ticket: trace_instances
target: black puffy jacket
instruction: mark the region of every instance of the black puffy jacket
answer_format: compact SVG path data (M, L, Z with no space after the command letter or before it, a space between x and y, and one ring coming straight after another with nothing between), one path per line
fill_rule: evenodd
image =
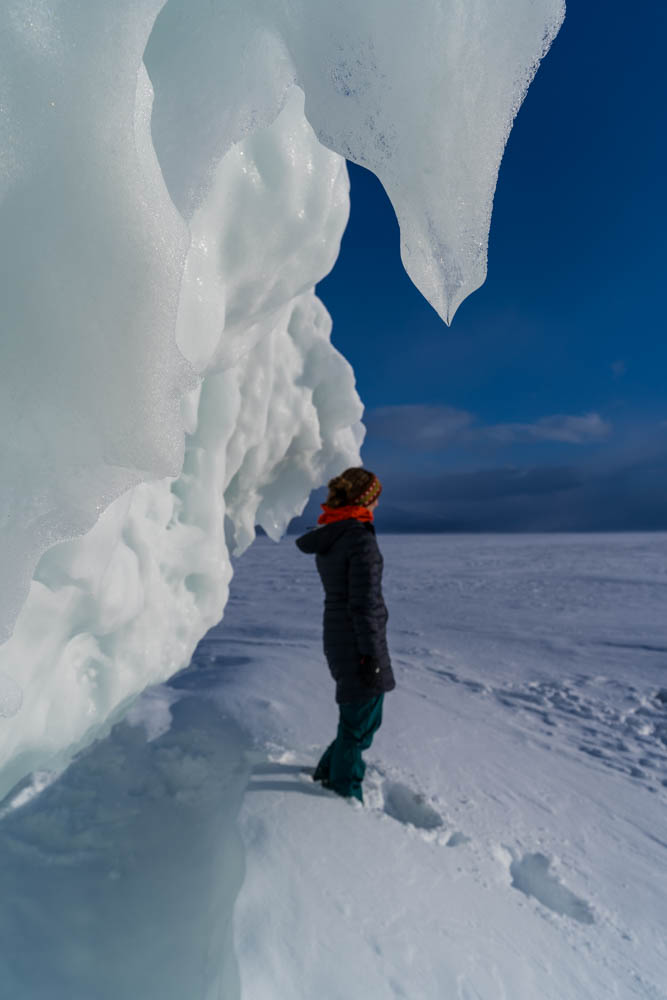
M316 563L325 591L324 616L324 650L333 677L336 682L336 702L343 703L364 701L395 687L386 637L387 610L383 598L381 585L383 562L372 524L349 518L312 530L295 541L301 552L316 555ZM361 662L362 657L371 657L378 670L371 681Z

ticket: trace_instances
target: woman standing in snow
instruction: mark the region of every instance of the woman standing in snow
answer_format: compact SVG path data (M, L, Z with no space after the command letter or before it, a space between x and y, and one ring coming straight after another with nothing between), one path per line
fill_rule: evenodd
M337 736L324 753L314 773L314 780L344 796L352 796L363 802L361 785L365 770L361 751L370 747L373 736L381 724L384 694L395 687L386 638L387 611L381 589L383 560L378 547L372 521L382 487L376 475L362 468L350 468L329 482L329 493L318 522L320 526L298 539L296 543L302 552L316 555L316 563L325 591L324 620L324 649L331 673L336 683L336 698L340 712Z

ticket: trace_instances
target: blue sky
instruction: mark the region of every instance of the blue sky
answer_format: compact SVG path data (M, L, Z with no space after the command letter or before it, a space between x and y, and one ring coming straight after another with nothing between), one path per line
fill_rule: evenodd
M571 1L563 28L537 74L512 130L500 171L491 226L488 281L462 305L448 329L408 279L400 264L398 227L390 203L374 175L350 165L352 212L337 264L317 290L334 318L333 341L355 367L369 431L362 459L388 483L383 502L386 526L479 530L667 528L667 405L664 387L667 357L663 303L665 283L665 159L667 140L663 43L667 32L667 14L662 4L641 5L633 17L627 5L613 0L601 8Z

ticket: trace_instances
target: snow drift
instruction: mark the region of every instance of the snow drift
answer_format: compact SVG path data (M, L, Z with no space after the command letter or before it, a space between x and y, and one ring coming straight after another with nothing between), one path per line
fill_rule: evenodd
M359 456L361 408L350 369L329 343L330 320L312 289L334 262L349 208L344 156L375 171L391 198L401 224L403 261L412 279L448 322L460 301L483 281L492 196L504 142L531 77L563 19L563 0L427 0L416 9L406 1L328 4L303 0L224 2L163 0L8 0L0 11L0 211L2 267L0 514L4 559L0 615L7 643L0 649L0 700L3 789L37 766L61 764L122 712L139 690L187 663L198 637L222 614L230 575L228 548L244 549L259 523L276 538L316 484Z

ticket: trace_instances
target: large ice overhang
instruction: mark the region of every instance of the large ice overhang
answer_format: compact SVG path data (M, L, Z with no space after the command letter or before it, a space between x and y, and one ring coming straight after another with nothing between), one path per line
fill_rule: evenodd
M13 637L0 648L0 754L7 783L46 761L65 758L117 715L139 690L185 664L197 639L223 610L230 571L227 543L243 548L259 522L275 537L325 476L359 456L361 407L350 368L329 343L330 321L312 289L335 261L348 210L345 157L370 168L383 182L399 218L405 269L446 322L485 276L487 239L497 171L509 130L530 80L563 20L563 0L404 0L327 3L322 0L167 0L7 0L0 11L0 191L2 334L0 341L0 522L4 560L0 596L1 637Z

